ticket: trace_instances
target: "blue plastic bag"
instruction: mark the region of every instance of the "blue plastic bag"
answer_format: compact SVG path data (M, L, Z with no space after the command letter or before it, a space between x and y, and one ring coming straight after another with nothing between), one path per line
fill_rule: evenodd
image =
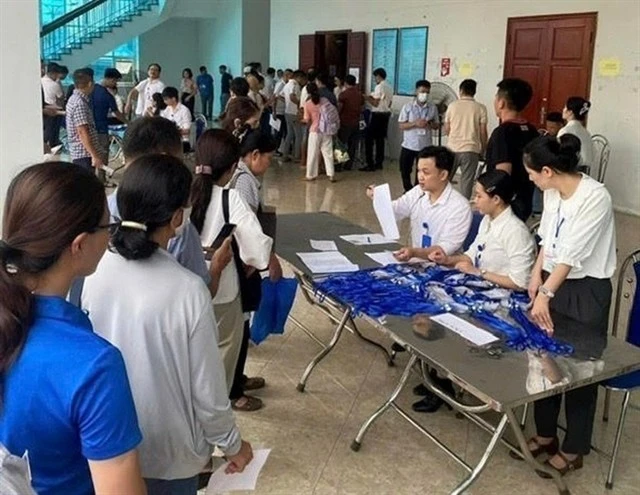
M282 278L276 282L272 282L269 278L262 279L262 295L258 309L255 313L251 328L251 339L255 344L259 344L270 334L280 334L284 333L284 327L288 316L294 302L297 288L297 280L289 278Z

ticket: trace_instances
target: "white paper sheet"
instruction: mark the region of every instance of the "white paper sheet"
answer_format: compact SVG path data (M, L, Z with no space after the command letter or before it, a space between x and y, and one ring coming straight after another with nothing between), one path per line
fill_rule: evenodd
M356 80L356 83L359 84L360 82L360 77L359 79L360 73L360 69L358 68L350 67L349 70L349 74L354 76Z
M485 330L480 328L457 316L450 313L443 314L431 317L432 320L439 323L449 329L476 345L481 346L495 342L499 340L496 336Z
M270 115L269 121L269 125L277 132L279 132L281 127L281 121L273 116L274 115Z
M352 263L342 254L338 251L324 251L322 252L298 253L297 254L300 258L311 271L313 273L320 273L324 274L329 273L339 273L356 271L359 269L358 265Z
M389 239L398 239L400 236L394 212L393 211L390 189L388 183L377 186L374 188L373 207L381 227L383 236Z
M320 251L336 251L338 250L337 246L334 241L320 240L310 240L310 244L313 249Z
M388 251L382 251L384 252L370 253L365 253L368 257L381 265L386 266L386 265L395 264L401 263L394 257L392 252Z
M255 490L259 475L270 453L271 449L260 449L254 451L252 461L247 465L242 473L226 474L225 469L229 463L226 463L216 470L211 477L207 486L206 495L217 495L232 491L249 490Z
M359 246L370 245L393 244L397 244L397 240L389 239L380 234L353 234L351 235L344 235L340 236L340 238L352 244Z

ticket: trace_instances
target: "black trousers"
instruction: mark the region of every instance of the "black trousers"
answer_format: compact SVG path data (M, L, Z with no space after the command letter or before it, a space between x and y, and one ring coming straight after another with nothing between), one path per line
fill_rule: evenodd
M405 192L410 191L416 183L412 182L413 169L419 152L407 149L402 146L399 160L399 164L402 180L403 185Z
M526 222L532 212L533 202L533 195L535 187L533 183L529 181L521 185L516 187L516 196L511 204L512 209L516 216L524 222Z
M249 319L244 321L243 338L238 359L236 366L232 387L229 395L230 400L236 400L240 398L244 395L244 387L247 377L244 373L244 369L247 359L250 336L250 332Z
M349 156L349 161L345 164L344 169L351 169L356 155L357 137L359 129L359 124L353 126L345 125L341 125L338 133L338 137L340 140L347 148Z
M385 140L387 136L388 125L390 117L390 113L372 112L370 121L366 131L365 142L366 158L367 166L378 169L382 169L382 165L384 161L385 153ZM375 146L375 162L374 159L374 144Z
M182 93L181 100L182 104L186 106L189 110L193 121L194 117L195 97L188 100L186 98L190 96L192 96L188 93Z
M48 143L50 147L54 147L60 144L60 138L59 140L60 130L64 117L58 116L43 117L43 124L44 142Z
M281 124L280 129L275 135L275 138L277 146L276 149L279 150L282 141L286 135L287 131L286 120L284 114L276 114L275 117Z

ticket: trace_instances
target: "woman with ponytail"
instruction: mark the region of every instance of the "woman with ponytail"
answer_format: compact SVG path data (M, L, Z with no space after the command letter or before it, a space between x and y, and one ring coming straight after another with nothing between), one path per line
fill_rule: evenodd
M226 266L221 275L218 291L213 300L214 310L218 324L219 334L218 345L223 359L229 393L231 389L242 345L244 321L242 299L240 290L241 284L237 268L238 263L264 271L270 263L273 241L269 236L265 235L255 214L235 189L224 189L232 178L240 157L240 146L236 137L227 131L219 129L212 129L205 132L198 141L196 149L196 173L192 193L193 210L190 219L199 232L203 247L211 246L225 224L233 224L234 262Z
M616 268L615 229L611 198L605 186L586 175L578 172L580 141L574 135L566 134L559 138L539 137L524 148L524 163L530 178L544 193L544 208L538 233L541 239L540 250L529 284L529 294L533 303L531 314L533 320L550 335L573 344L578 359L599 359L606 345L612 288L610 279ZM565 393L566 434L561 447L558 442L557 427L562 397L558 395L537 401L534 408L537 435L529 441L529 447L534 457L547 452L551 458L545 463L562 475L583 467L583 456L589 453L599 384L591 384ZM540 476L550 478L546 473L539 472Z
M230 469L240 471L252 458L251 446L242 440L230 407L224 372L216 340L218 334L209 291L200 277L180 265L167 251L169 240L182 232L189 221L192 174L179 158L168 155L144 155L128 165L118 189L117 202L122 221L112 234L112 252L108 252L100 263L94 275L86 279L81 306L89 311L97 333L119 348L124 357L142 429L145 433L140 449L141 466L149 494L197 494L198 475L209 461L215 446L219 447L231 462Z
M595 164L595 154L591 135L584 125L591 107L591 103L582 97L573 96L568 98L562 113L562 117L566 121L566 125L559 130L557 137L559 138L566 134L571 134L577 137L580 141L580 150L579 154L580 158L579 166L593 167Z
M140 471L136 449L142 438L123 360L119 351L95 333L85 313L65 300L74 279L92 274L104 253L109 239L109 215L103 186L95 176L76 165L57 162L38 164L23 170L10 184L5 203L2 238L0 242L0 384L0 440L14 456L28 455L34 489L41 495L59 494L78 495L124 493L139 495L145 493Z

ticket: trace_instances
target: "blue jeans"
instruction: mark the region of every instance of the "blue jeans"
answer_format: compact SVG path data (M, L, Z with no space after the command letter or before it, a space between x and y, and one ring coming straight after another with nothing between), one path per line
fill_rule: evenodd
M145 478L145 482L147 489L148 495L196 495L198 488L198 476L185 479L166 480Z

